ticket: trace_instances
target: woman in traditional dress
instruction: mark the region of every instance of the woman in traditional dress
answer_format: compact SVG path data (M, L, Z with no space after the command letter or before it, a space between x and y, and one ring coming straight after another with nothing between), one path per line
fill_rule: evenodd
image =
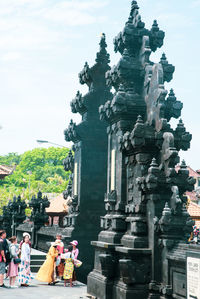
M17 238L18 237L14 236L9 239L10 243L11 242L10 246L11 262L9 264L8 268L8 272L7 274L10 279L10 288L17 288L17 286L15 286L15 282L16 278L18 275L18 268L19 264L18 263L14 263L14 259L18 259L19 249L19 245L17 243Z
M43 282L47 282L49 285L52 284L54 285L56 283L55 278L55 269L56 265L55 263L56 259L59 254L58 250L57 249L57 245L54 241L54 243L52 243L50 248L47 254L46 259L42 266L40 268L36 276L36 279Z
M62 236L61 234L57 234L56 237L55 243L57 244L57 249L60 255L58 256L56 262L57 266L56 269L56 273L57 277L61 280L63 276L64 268L64 262L61 258L61 257L59 256L64 253L64 243L62 241Z
M72 281L73 274L74 268L74 256L72 252L73 250L73 246L71 245L68 246L68 251L64 254L61 255L61 257L65 259L65 265L63 277L64 279L64 286L66 287L67 280L71 281L70 282L70 287L72 287L73 286Z
M27 235L26 234L24 238L23 236L23 243L21 247L21 263L19 271L19 284L26 287L29 285L33 278L32 274L30 270L30 259L31 249L29 244L30 240L29 236Z
M78 244L78 241L77 240L73 240L73 241L69 243L73 246L73 250L72 252L74 256L74 259L77 260L79 252L79 249L77 248ZM77 281L75 269L74 268L72 280L74 285L78 284L77 283Z

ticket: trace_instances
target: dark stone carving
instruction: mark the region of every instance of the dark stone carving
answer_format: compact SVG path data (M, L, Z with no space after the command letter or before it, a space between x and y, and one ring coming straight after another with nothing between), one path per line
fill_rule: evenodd
M10 200L7 205L3 207L3 214L0 221L1 223L1 227L6 230L8 236L15 235L16 235L16 227L20 224L26 219L25 210L27 206L25 202L26 201L21 200L21 198L19 195L18 197L14 196L12 201Z
M178 298L173 283L173 268L175 264L179 272L184 273L185 266L183 261L179 262L181 254L187 250L186 242L192 229L193 222L186 209L186 198L184 194L186 190L191 191L194 187L194 179L190 177L185 162L181 163L179 171L176 172L175 167L179 160L179 150L187 150L190 146L191 134L187 132L181 119L179 121L176 130L172 129L169 122L173 118L180 118L183 104L177 100L172 89L168 92L163 84L172 80L175 67L168 63L165 53L161 58L159 63L150 62L150 54L163 45L164 32L160 30L155 20L150 30L146 29L139 13L137 2L132 0L130 16L123 29L114 40L114 50L121 53L121 59L106 75L107 84L115 89L112 98L99 108L100 119L108 122L108 163L107 192L105 196L105 216L100 217L102 230L99 235L98 241L93 243L95 247L95 263L93 271L88 275L88 293L97 298L124 299L134 298L147 299ZM112 275L108 276L106 270L106 261L111 266L114 260ZM175 251L173 261L171 253L174 249Z
M34 226L38 228L42 226L46 223L47 223L49 218L45 211L46 208L50 206L50 202L49 202L47 197L46 196L42 197L42 192L39 191L37 197L33 196L29 204L29 207L32 208L31 216L31 220L34 222Z
M69 208L69 212L64 221L64 227L62 234L68 237L64 239L68 242L73 239L77 239L79 243L80 254L79 258L83 261L83 265L78 272L78 279L86 283L87 275L92 269L94 255L93 250L90 245L91 240L96 239L100 229L100 217L104 212L104 195L106 191L107 144L106 122L100 121L98 109L100 105L104 105L106 101L111 98L110 88L106 83L105 73L110 70L109 63L109 55L106 50L107 47L104 34L103 33L100 42L100 49L97 54L95 63L91 68L86 61L83 69L79 75L80 84L87 84L89 89L87 95L82 95L78 91L75 98L71 103L71 108L73 113L80 113L82 117L82 121L76 125L72 120L65 134L66 141L73 141L73 145L74 157L70 151L68 156L64 161L64 166L66 171L70 170L72 172L67 189L64 193L64 198L68 200Z
M70 150L66 159L64 159L63 163L65 171L73 171L74 165L74 158L71 150Z

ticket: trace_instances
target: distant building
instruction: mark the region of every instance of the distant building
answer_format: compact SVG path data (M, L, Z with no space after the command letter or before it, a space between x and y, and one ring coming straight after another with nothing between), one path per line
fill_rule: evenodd
M46 207L46 212L48 215L50 219L49 218L49 223L51 226L54 225L58 225L61 227L63 227L63 219L68 213L68 207L66 203L66 201L63 197L63 195L62 193L58 195L57 196L50 199L50 205L47 209Z
M197 225L197 227L200 227L200 205L198 205L195 203L191 201L188 206L188 211L191 217L195 222L195 225Z
M13 173L13 172L15 168L16 167L4 165L0 165L0 179L3 179L7 176Z
M194 171L190 166L186 166L189 171L189 176L192 176L196 181L194 188L195 189L191 192L186 192L186 195L188 199L188 206L187 208L189 213L191 217L195 222L195 225L197 225L197 227L200 227L200 170ZM178 171L180 167L178 164L176 167L176 171Z

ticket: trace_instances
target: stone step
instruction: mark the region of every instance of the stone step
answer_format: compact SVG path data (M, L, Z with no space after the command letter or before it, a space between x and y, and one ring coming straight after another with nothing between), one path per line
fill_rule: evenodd
M46 254L40 251L33 249L31 253L31 270L33 273L37 273L43 263L46 259Z
M32 273L37 273L39 271L40 267L40 265L31 265L30 269L31 267L31 270Z
M38 266L43 264L45 260L36 259L38 260L35 259L33 260L31 260L31 265L38 265Z
M31 255L31 260L45 260L46 259L46 255L39 255L41 254L36 255L32 254L34 255Z

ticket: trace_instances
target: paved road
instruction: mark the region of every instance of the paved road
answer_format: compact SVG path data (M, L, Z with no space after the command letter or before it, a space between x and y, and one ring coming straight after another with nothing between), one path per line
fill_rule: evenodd
M3 298L8 299L62 299L81 299L79 298L85 299L86 297L86 285L79 283L75 286L71 288L69 287L64 287L62 282L57 284L54 286L48 286L47 284L39 282L33 279L33 283L28 287L22 287L15 289L10 289L0 288L0 298L3 299ZM5 280L5 284L8 285L8 280Z

